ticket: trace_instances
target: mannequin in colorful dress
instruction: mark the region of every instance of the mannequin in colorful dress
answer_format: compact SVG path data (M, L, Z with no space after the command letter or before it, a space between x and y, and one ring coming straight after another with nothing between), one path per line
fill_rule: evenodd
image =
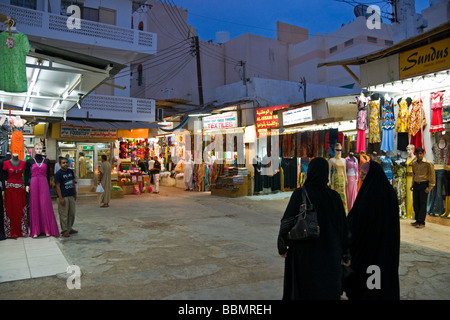
M356 97L357 104L358 108L357 117L357 122L356 126L357 130L357 148L356 152L359 153L362 151L366 151L366 141L367 119L367 106L368 98L367 98L361 93L360 97Z
M409 106L412 102L411 98L401 98L397 100L399 108L396 125L397 139L397 149L402 151L406 151L406 148L408 144L408 128Z
M395 126L394 114L393 107L393 99L386 96L382 108L382 128L383 132L382 139L381 150L388 152L394 150L394 142L393 133Z
M423 131L427 124L423 107L423 103L421 99L414 99L412 102L412 106L408 121L408 128L409 134L411 138L410 143L415 145L416 148L424 148L423 141Z
M11 160L5 161L3 164L3 185L5 186L4 193L4 225L5 237L10 238L25 237L29 235L27 216L27 204L25 188L23 180L23 175L26 165L24 161L20 160L18 154L13 154Z
M341 157L342 147L341 143L336 143L334 149L335 153L334 157L329 159L329 181L331 189L337 191L341 197L346 213L348 213L348 209L346 195L347 176L346 173L346 163L345 159Z
M11 144L10 148L12 154L18 154L19 159L23 161L25 157L24 149L24 145L23 128L26 122L26 120L20 118L20 116L15 116L17 117L12 118L12 129Z
M393 166L392 159L391 157L387 155L385 151L382 151L382 155L378 158L380 159L380 163L390 183L392 184L393 175L392 168Z
M411 144L410 143L407 147L408 156L406 159L406 204L407 218L409 219L413 219L414 208L413 207L413 194L411 190L410 189L412 185L413 181L413 173L411 163L415 158L414 151L415 153L415 146Z
M369 112L369 137L368 142L370 147L368 152L374 151L378 151L379 145L381 141L380 132L380 101L379 96L376 94L372 96L369 102L370 111Z
M443 108L441 101L443 94L444 93L439 91L431 94L432 103L431 108L432 112L432 116L430 126L430 132L437 132L446 130L444 128L442 116L442 106Z
M406 164L404 158L399 160L394 161L393 178L393 186L396 191L398 199L399 207L399 216L403 219L407 217L406 208Z
M37 237L42 234L49 236L59 237L59 230L55 216L51 199L49 182L50 180L50 166L49 161L46 157L42 155L43 144L39 142L34 144L35 153L35 157L27 160L25 174L27 186L26 185L26 190L30 195L30 204L29 208L30 214L30 236Z
M358 159L354 156L353 152L350 152L349 156L346 157L346 172L347 178L346 195L348 210L349 213L357 196L358 188L358 180L359 176L358 167Z
M434 164L436 183L435 187L431 190L428 196L427 205L427 212L431 215L442 215L445 211L443 193L444 193L445 175L445 167L448 163L449 155L449 145L447 141L441 136L438 141L439 142L433 144L432 149L434 160Z

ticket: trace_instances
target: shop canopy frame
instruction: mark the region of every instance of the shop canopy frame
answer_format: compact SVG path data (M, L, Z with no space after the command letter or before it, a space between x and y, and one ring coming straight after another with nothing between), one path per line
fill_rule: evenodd
M446 22L437 27L418 35L401 41L385 49L381 50L362 56L343 60L319 63L317 66L318 68L322 67L341 66L361 85L361 81L349 67L350 65L355 66L359 66L369 62L378 60L425 45L440 40L450 37L450 22Z
M95 57L82 54L30 41L31 50L26 57L26 69L28 84L28 92L19 93L0 91L0 114L18 115L26 119L30 118L36 120L52 122L66 118L67 112L74 107L82 108L82 100L95 89L113 77L123 69L125 65Z

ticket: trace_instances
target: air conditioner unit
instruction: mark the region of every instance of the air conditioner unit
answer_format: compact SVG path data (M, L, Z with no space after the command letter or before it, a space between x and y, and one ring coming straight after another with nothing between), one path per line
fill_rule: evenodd
M164 110L160 108L159 108L157 109L156 110L156 121L163 122L164 120Z

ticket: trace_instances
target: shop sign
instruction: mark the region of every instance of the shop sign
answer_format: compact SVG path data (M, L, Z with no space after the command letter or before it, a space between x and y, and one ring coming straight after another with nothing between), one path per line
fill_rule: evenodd
M210 116L203 117L203 129L205 130L216 129L227 129L234 128L238 127L237 115L237 111L230 111L232 112L228 112Z
M85 151L93 151L94 150L94 146L82 146L82 150Z
M257 108L255 111L255 121L257 137L263 136L267 136L271 134L269 129L274 128L279 128L278 118L278 114L273 114L274 111L287 108L290 105L280 105L278 106L267 107L261 108Z
M103 140L108 139L117 139L117 130L107 129L96 128L82 127L69 125L65 125L61 124L61 128L60 137L63 138L69 138L92 139Z
M445 69L449 69L450 67L449 45L450 45L449 39L446 39L439 41L399 54L400 79L404 79L422 75Z
M305 122L312 121L312 105L307 105L309 106L305 106L298 108L286 111L283 112L283 124L284 126L288 125L301 123Z

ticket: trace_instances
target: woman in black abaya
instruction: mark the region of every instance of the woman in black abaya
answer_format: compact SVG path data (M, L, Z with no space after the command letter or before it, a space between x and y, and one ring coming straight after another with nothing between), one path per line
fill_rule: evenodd
M358 194L353 207L348 216L351 237L350 252L352 257L351 266L354 272L349 278L345 290L349 299L354 300L399 300L399 278L398 274L400 243L399 209L397 196L380 165L374 161L370 161L370 167ZM376 266L374 269L368 266Z
M328 180L328 162L323 158L313 158L308 167L307 178L303 187L307 190L309 197L317 212L320 229L320 235L317 239L302 241L289 241L286 236L290 229L283 221L298 214L302 199L302 188L298 188L293 192L282 219L278 240L278 250L280 255L285 258L285 266L283 299L288 300L300 299L333 300L340 300L342 272L341 260L348 260L347 254L349 245L348 232L348 226L344 208L339 194L327 186Z

